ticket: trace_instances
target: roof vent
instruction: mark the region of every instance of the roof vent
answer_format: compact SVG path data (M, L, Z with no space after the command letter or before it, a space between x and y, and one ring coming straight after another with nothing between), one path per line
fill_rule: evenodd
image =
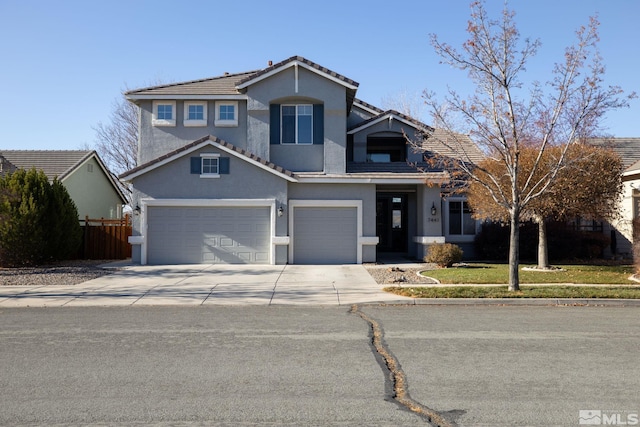
M231 73L228 72L224 72L224 76L227 76Z
M273 64L272 60L269 60L268 62L268 66L272 66Z

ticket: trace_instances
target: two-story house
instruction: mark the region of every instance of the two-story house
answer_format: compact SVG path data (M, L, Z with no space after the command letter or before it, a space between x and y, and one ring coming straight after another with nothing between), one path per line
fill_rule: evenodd
M121 175L121 179L132 183L134 214L133 261L145 264L191 263L326 264L375 262L379 253L396 252L421 259L430 243L449 241L463 245L472 242L477 228L463 197L441 198L441 185L449 180L447 171L429 169L424 161L424 154L444 147L424 136L437 130L397 112L381 110L356 98L357 82L297 55L255 71L128 91L125 96L140 107L139 166ZM405 135L422 137L424 149L413 151L406 143ZM469 139L469 152L482 156Z

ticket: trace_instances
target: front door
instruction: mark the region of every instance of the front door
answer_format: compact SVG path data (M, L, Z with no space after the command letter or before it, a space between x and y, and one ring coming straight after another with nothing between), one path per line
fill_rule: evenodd
M408 252L407 234L407 198L406 194L377 194L377 209L376 213L377 229L377 236L379 237L378 252Z

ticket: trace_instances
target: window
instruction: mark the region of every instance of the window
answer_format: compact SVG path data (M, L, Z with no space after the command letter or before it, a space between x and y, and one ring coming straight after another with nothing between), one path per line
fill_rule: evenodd
M154 101L153 103L152 124L155 126L175 126L176 120L175 122L176 105L175 101Z
M203 157L201 160L202 160L202 164L201 173L202 175L213 174L218 174L218 158Z
M184 126L190 127L195 126L207 126L207 102L185 102L184 107Z
M286 144L313 144L313 105L282 105L282 120L281 124L282 128L281 134L282 138L281 143Z
M220 175L229 174L230 166L230 159L227 157L222 157L217 153L202 153L197 157L191 157L190 162L191 174L196 174L200 176L200 178L220 178Z
M463 201L450 200L448 203L449 208L449 234L452 235L467 235L465 236L475 235L476 229L476 221L471 216L471 211L467 202Z
M216 102L216 111L215 126L221 127L230 126L238 126L238 102Z

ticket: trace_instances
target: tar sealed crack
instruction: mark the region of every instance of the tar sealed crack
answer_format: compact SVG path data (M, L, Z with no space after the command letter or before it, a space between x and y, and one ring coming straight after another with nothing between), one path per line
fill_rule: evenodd
M360 310L359 306L353 305L350 312L358 315L370 325L372 332L372 343L375 350L382 358L391 378L393 385L393 399L401 405L424 418L433 425L439 427L454 427L456 424L446 419L438 412L412 399L409 393L406 376L395 356L389 350L384 340L384 332L379 323Z

